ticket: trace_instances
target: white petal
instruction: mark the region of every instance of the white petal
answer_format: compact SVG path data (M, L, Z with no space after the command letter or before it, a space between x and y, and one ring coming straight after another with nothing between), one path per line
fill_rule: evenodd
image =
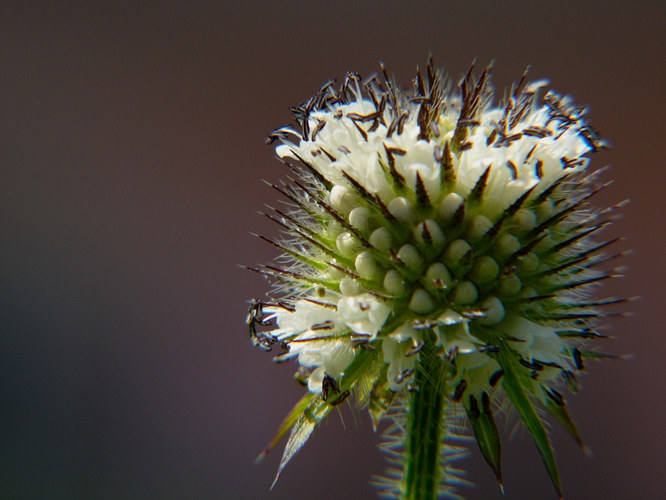
M353 332L375 336L380 330L391 310L389 306L383 301L372 295L366 293L351 297L344 297L340 299L337 305L340 318Z

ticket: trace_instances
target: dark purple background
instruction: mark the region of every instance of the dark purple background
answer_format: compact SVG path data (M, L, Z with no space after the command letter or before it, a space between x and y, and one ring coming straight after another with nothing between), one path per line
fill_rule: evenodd
M244 322L247 299L264 293L267 283L236 265L268 262L276 253L247 234L252 230L274 235L278 230L255 212L277 200L260 179L277 180L286 173L263 141L268 131L291 120L288 107L307 99L321 83L350 69L369 75L382 59L405 86L430 52L457 78L475 57L482 66L494 58L496 86L503 90L531 63L533 79L550 77L554 88L590 105L592 120L614 147L593 159L598 168L610 162L616 183L597 198L600 204L632 198L621 219L605 234L627 236L620 249L634 249L627 278L607 284L602 295L644 296L631 306L633 318L613 320L608 350L635 354L635 360L590 364L583 393L569 403L595 456L589 460L557 426L553 430L567 499L666 498L663 298L665 281L664 172L666 8L664 2L450 2L340 1L330 2L111 2L3 2L0 6L0 382L0 497L5 498L143 498L314 499L374 498L367 479L384 468L367 415L342 411L346 428L334 414L293 461L272 493L268 491L282 449L257 467L253 462L301 391L291 379L293 366L273 366L269 356L250 347ZM556 498L530 439L520 429L504 451L507 499ZM473 444L473 457L462 463L477 487L464 493L471 499L501 498L494 479Z

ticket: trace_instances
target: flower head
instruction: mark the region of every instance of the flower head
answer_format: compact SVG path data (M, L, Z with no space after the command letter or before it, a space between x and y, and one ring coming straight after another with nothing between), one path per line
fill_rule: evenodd
M589 287L612 276L596 267L607 259L600 251L615 241L594 242L595 234L608 224L603 211L591 209L587 201L599 190L594 175L587 172L588 156L604 144L584 119L584 110L551 91L544 94L545 82L527 83L524 74L503 104L494 104L488 68L475 80L471 68L455 90L430 62L425 77L417 73L412 92L401 91L386 75L365 80L350 72L338 90L330 81L315 96L293 110L298 127L283 127L270 134L278 155L293 171L294 177L274 188L288 199L287 207L267 215L285 230L285 238L270 242L284 252L280 264L254 268L276 282L271 301L254 302L248 322L255 344L267 349L277 344L284 349L275 360L297 359L300 379L309 392L286 419L276 439L292 429L280 471L325 416L353 393L361 406L368 406L376 425L396 404L408 407L412 419L418 399L432 392L443 407L464 409L483 454L501 482L500 443L492 412L504 397L511 402L532 435L556 488L560 491L559 478L549 439L535 405L547 408L582 444L559 390L561 386L577 389L576 373L584 368L584 358L600 355L582 348L583 340L600 336L593 330L601 306L612 301L588 301ZM409 474L394 481L398 495L409 489ZM426 385L434 369L442 381L430 392ZM414 436L401 436L403 449Z

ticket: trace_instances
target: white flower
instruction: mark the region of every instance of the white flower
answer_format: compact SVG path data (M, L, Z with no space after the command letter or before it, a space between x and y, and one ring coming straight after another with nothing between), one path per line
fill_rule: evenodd
M377 334L383 325L391 309L385 302L369 294L365 293L357 296L339 298L337 309L341 319L354 333L361 334L366 334L370 336L370 340L374 340Z
M564 106L566 101L550 93L540 107L522 104L523 108L511 110L509 105L478 110L475 126L467 128L466 145L453 152L449 148L457 129L459 111L452 106L432 122L433 133L424 139L418 116L420 105L404 102L402 122L395 109L385 105L379 112L373 100L363 95L357 82L347 102L335 102L313 111L305 119L310 134L292 142L287 139L276 148L280 157L303 162L314 172L331 184L322 200L343 217L346 226L334 220L324 231L328 238L335 236L338 265L344 267L344 256L355 257L350 273L341 277L339 290L344 296L337 299L337 315L316 304L299 302L291 320L274 335L281 340L293 330L305 330L327 318L345 324L352 333L368 335L373 342L391 310L389 300L370 295L369 283L378 282L377 292L396 296L405 286L405 273L380 261L375 250L383 246L396 252L397 260L413 272L421 272L428 257L412 241L398 247L400 236L380 219L391 216L409 228L422 247L424 223L429 238L442 249L449 238L445 226L470 196L481 179L485 177L482 199L465 219L467 231L463 238L450 242L443 255L444 264L455 267L478 240L491 229L503 212L528 192L535 198L562 179L584 169L588 160L581 156L599 147L589 137L585 124L576 121L563 125L562 118L553 111L553 105ZM451 297L454 305L476 305L481 296L498 310L498 329L510 337L518 337L526 329L512 335L513 327L532 325L540 332L550 331L547 341L542 334L538 342L508 342L511 346L528 357L554 363L561 360L564 344L554 331L517 316L503 322L505 305L496 295L479 294L479 284L484 272L492 279L499 270L496 260L514 253L522 246L517 237L544 220L534 209L521 208L506 225L515 229L498 235L495 250L477 261L478 280L459 280ZM438 345L467 354L486 344L469 333L468 321L445 300L444 307L435 320ZM410 310L420 313L438 310L437 299L426 288L414 288ZM423 220L417 205L419 188L437 217ZM384 356L394 352L399 358L392 366L405 366L402 351L391 344L384 348ZM541 83L524 91L523 101L534 102ZM445 182L442 157L449 153L451 182ZM317 342L307 348L324 353L331 351L326 342ZM359 233L366 234L372 249L360 241ZM324 364L326 355L322 354L320 363L305 365L310 368ZM518 100L512 100L513 106L519 108ZM519 121L511 124L520 111ZM377 209L378 202L387 212Z
M575 372L583 367L582 341L597 335L592 331L601 304L586 300L589 286L611 276L594 268L606 259L599 252L611 242L595 244L591 237L606 225L586 203L597 190L593 174L585 176L589 155L604 145L584 119L584 110L552 92L541 95L545 82L526 83L524 77L502 104L493 104L488 69L475 81L470 72L461 82L459 94L450 90L439 72L429 64L426 78L417 75L414 93L400 92L392 81L367 80L350 73L338 91L329 83L315 96L294 110L298 127L277 129L270 138L279 141L276 151L297 176L289 184L274 187L289 199L292 210L277 210L270 217L285 229L289 238L272 243L284 251L283 266L266 266L258 271L277 281L276 299L252 311L249 328L255 343L266 349L278 343L286 350L275 359L298 358L300 376L322 406L312 407L310 413L322 417L352 392L379 419L394 401L394 393L446 391L446 398L465 409L485 457L501 480L498 455L499 440L492 416L492 402L506 394L530 430L558 490L559 480L547 437L531 404L534 399L552 412L579 439L556 386L575 382ZM445 379L434 388L423 387L429 379L418 377L419 370L434 370ZM310 435L297 426L296 435Z

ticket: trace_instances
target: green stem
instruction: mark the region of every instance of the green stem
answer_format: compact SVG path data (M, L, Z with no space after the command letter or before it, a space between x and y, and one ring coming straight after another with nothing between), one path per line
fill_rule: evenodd
M428 341L421 351L419 364L416 373L416 386L419 390L411 394L405 450L405 488L403 494L403 500L432 500L437 499L441 475L440 466L440 449L443 439L443 417L445 406L446 371L444 362L436 352L432 341Z

